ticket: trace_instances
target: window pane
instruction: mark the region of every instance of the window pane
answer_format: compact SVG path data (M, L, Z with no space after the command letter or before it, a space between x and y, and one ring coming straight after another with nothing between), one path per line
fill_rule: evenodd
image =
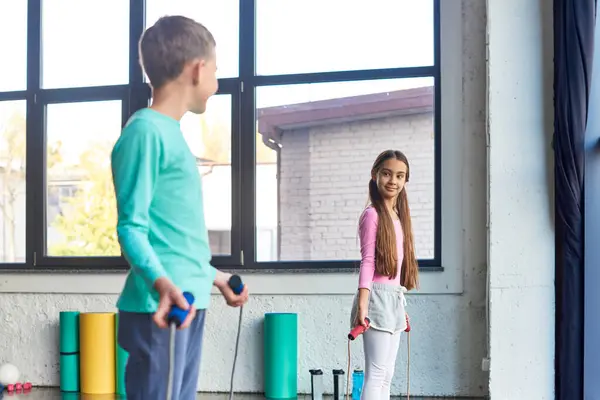
M199 172L202 177L204 208L206 226L208 230L210 247L214 256L231 255L231 212L232 208L231 137L231 130L232 100L230 95L218 95L210 98L207 105L207 110L204 114L198 115L189 112L181 119L181 128L192 153L196 156Z
M26 89L26 74L27 70L26 65L27 41L27 1L23 0L15 1L0 1L0 39L0 54L4 55L3 62L0 62L0 91L14 91Z
M42 87L47 88L63 88L125 84L129 82L129 2L121 0L88 1L72 0L42 0Z
M370 2L339 0L320 1L316 0L290 1L272 0L256 0L257 70L258 75L284 74L401 67L424 66L434 65L434 35L433 0L374 0Z
M47 256L120 256L120 249L116 234L116 207L110 162L110 155L113 146L120 134L122 123L122 101L105 101L78 103L52 104L47 106L47 198L46 207L47 229Z
M25 262L26 196L25 176L26 164L26 101L18 101L10 102L0 102L0 263L20 263Z
M217 78L224 78L237 77L239 72L238 64L239 60L239 0L219 0L218 5L214 1L204 0L147 0L146 10L146 27L150 27L161 17L167 15L181 15L191 18L204 25L213 35L217 44Z
M256 200L257 236L257 261L278 261L359 260L358 219L368 201L368 186L372 164L379 153L387 149L397 149L405 153L410 163L410 181L406 187L411 209L417 256L422 259L434 257L434 101L433 78L422 78L356 82L326 83L268 87L257 88L257 124L260 137L257 143L257 196Z

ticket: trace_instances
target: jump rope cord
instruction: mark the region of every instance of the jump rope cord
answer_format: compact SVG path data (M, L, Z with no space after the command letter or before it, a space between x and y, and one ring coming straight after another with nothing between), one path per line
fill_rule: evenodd
M243 312L243 306L241 306L240 309L237 334L235 347L233 363L231 376L229 400L232 400L233 398L234 376L237 358L239 344Z
M407 334L407 400L411 399L410 398L410 330Z
M407 390L406 388L407 396L407 400L411 399L410 398L410 330L407 334ZM349 400L350 375L351 353L351 349L350 340L348 340L348 349L347 351L348 355L347 372L346 395L346 400Z
M176 324L171 322L170 327L169 350L169 369L167 386L167 390L166 399L171 400L172 396L173 386L174 373L175 351Z
M350 339L348 339L348 355L347 374L346 394L346 400L349 400L349 390L350 384L349 386L350 380L350 372L351 354L351 350Z

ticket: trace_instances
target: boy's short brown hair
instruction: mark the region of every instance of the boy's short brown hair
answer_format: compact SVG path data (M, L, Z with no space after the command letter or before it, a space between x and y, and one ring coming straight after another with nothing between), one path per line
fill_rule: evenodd
M210 31L201 24L189 18L181 16L166 16L161 18L144 32L139 43L139 51L140 63L150 82L151 86L155 89L176 78L182 73L184 65L195 58L208 58L213 56L216 43L214 38Z

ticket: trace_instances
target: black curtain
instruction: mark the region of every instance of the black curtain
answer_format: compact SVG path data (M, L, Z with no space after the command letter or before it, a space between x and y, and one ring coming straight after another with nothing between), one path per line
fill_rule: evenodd
M556 361L556 400L583 400L584 330L584 145L592 70L594 40L596 0L554 0L554 101L555 121L554 126L556 234Z

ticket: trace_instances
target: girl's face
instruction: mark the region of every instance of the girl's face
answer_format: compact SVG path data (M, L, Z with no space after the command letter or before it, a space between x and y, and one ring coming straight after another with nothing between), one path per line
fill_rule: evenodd
M392 199L397 197L404 187L406 181L407 169L407 165L403 162L393 158L385 161L376 173L376 175L372 177L377 183L378 190L382 197L387 200Z

